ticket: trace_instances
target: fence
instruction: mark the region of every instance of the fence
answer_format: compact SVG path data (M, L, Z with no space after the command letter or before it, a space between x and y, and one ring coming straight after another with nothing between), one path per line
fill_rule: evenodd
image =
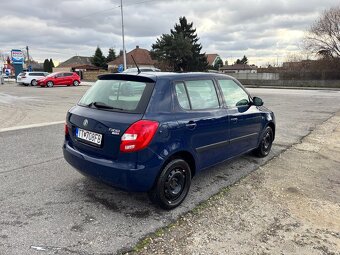
M88 81L96 81L98 75L110 73L111 72L105 71L86 71L84 72L83 73L83 80Z
M340 80L249 80L251 79L244 80L240 79L239 81L244 85L261 86L283 87L310 87L329 88L340 88Z
M279 80L279 73L226 73L229 75L239 80Z

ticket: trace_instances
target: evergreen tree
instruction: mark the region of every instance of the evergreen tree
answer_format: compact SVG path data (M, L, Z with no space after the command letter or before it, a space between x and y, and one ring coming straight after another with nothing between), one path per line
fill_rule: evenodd
M51 72L53 72L53 69L55 66L53 61L51 57L49 61L50 62Z
M175 24L174 29L170 29L170 34L163 34L159 39L158 37L156 43L152 45L151 55L155 58L161 62L165 62L175 70L173 71L204 71L208 68L208 63L205 54L201 53L202 47L200 43L198 43L199 38L197 36L196 31L193 27L193 23L188 23L185 17L179 17L179 24Z
M99 47L98 45L94 55L92 59L92 63L93 65L101 68L105 68L106 64L106 60L105 57L102 52L100 48Z
M239 59L236 60L235 64L244 64L242 65L248 64L248 58L244 55L242 59L241 60Z
M244 55L240 62L242 63L240 64L248 64L248 58Z
M106 57L106 61L107 63L113 61L115 58L116 60L116 54L114 49L112 48L110 48L108 52L108 56Z
M45 59L43 64L43 68L45 72L51 72L51 68L50 61L47 59Z

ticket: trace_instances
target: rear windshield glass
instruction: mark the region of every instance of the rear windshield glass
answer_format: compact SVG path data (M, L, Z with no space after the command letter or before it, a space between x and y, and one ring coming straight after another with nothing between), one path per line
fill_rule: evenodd
M145 110L150 98L152 91L153 87L152 83L139 82L135 81L117 80L98 80L86 93L83 97L78 104L84 106L101 109L103 110L120 111L135 113L143 113Z

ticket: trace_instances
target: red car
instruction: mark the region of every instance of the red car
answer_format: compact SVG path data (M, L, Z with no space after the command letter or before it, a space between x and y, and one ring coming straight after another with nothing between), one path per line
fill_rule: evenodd
M71 85L78 86L80 83L80 78L78 74L77 73L67 72L57 72L55 73L50 74L47 76L39 80L37 85L43 87L47 86L48 87L52 87L55 85L65 85L69 86Z

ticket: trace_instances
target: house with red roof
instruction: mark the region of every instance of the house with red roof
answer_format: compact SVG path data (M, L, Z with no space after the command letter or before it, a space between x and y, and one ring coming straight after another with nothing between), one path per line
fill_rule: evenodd
M136 67L132 57L132 55L136 62L139 67L154 67L157 62L157 61L152 59L149 51L145 49L143 49L138 46L136 46L136 48L126 54L126 60L127 68L132 68ZM114 60L108 63L108 69L111 70L115 70L119 67L118 66L124 63L123 55L122 54Z

